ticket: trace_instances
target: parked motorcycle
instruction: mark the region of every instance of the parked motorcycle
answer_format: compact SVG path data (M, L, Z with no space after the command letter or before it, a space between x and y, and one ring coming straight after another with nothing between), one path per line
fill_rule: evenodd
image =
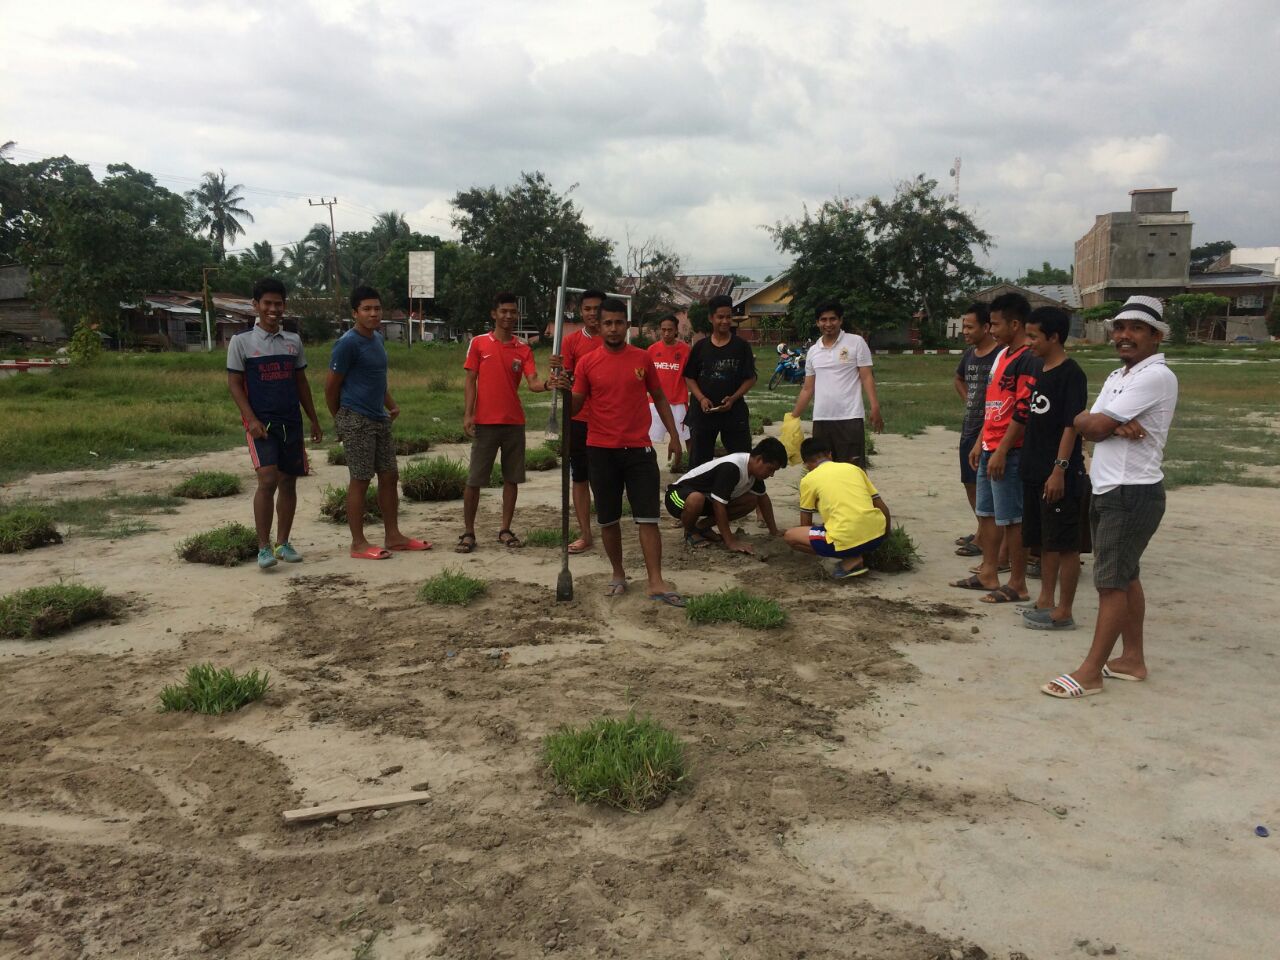
M780 358L768 384L768 389L772 391L779 382L790 384L802 384L805 378L805 355L803 351L796 351Z

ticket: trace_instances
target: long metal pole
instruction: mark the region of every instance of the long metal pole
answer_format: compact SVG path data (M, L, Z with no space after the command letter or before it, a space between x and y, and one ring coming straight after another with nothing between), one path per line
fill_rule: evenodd
M570 391L566 389L562 401L562 428L560 434L562 532L562 566L557 583L556 596L557 601L569 601L573 599L573 581L569 566L570 469L569 460L571 441L571 420L572 404ZM568 269L568 256L566 251L562 258L562 277L557 293L553 345L553 353L559 357L562 348L566 290Z

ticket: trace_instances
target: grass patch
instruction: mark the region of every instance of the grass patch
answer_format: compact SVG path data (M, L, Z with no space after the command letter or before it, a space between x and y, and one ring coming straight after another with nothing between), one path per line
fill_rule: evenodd
M558 437L547 437L541 445L553 452L558 457L562 449L561 438L557 436Z
M330 465L343 466L347 464L345 449L341 444L328 448L327 455L327 461Z
M599 803L638 813L660 805L668 794L684 785L688 774L684 745L677 736L649 717L630 713L624 718L599 718L580 730L563 725L544 739L543 758L553 779L577 801Z
M227 472L211 471L203 471L190 476L177 485L172 492L173 496L191 499L208 499L225 497L235 495L241 492L241 483L238 477Z
M756 629L768 629L780 627L787 621L786 611L775 601L751 594L739 588L730 588L689 598L686 607L687 620L694 623L709 623L734 622Z
M412 435L396 438L394 443L396 456L407 456L426 452L430 449L431 443L430 439L424 436Z
M154 525L141 518L149 515L177 513L176 507L183 502L180 498L167 494L112 494L103 497L78 498L34 504L45 508L61 523L67 526L71 535L84 537L118 539L154 530Z
M83 622L111 616L115 605L101 588L69 584L58 584L22 590L0 597L0 637L33 639L57 633Z
M258 552L257 533L240 523L230 523L220 527L195 535L179 543L176 549L179 556L188 562L227 566L233 566L255 557Z
M537 528L529 531L522 539L527 546L549 548L557 548L561 546L561 528ZM570 543L579 537L579 533L575 527L570 530Z
M914 569L919 563L920 555L914 542L903 526L897 525L890 530L884 542L874 551L865 557L864 561L871 570L883 572L904 572Z
M560 465L558 451L552 448L545 443L526 451L526 468L535 471L545 471L554 469Z
M448 568L425 581L419 590L418 597L423 602L438 605L466 605L486 592L487 588L485 581L465 575L458 568Z
M322 516L336 523L343 524L347 522L347 501L348 487L327 485L322 489L322 502L320 510ZM366 491L364 518L366 522L381 519L381 514L376 483L371 483Z
M467 466L457 460L440 456L436 456L407 465L400 475L402 492L407 499L418 501L436 501L458 499L462 497L468 474Z
M62 537L57 531L51 515L45 508L30 506L19 506L0 512L0 553L13 553L19 551L62 542Z
M165 686L159 696L162 711L184 711L212 715L219 715L237 710L251 702L261 699L270 688L269 675L255 669L245 674L238 675L229 668L217 669L210 663L190 666L182 683Z

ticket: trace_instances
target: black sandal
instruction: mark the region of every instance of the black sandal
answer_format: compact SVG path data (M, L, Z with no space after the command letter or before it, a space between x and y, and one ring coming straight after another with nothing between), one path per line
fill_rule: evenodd
M498 532L498 542L511 549L523 548L523 544L519 537L510 529L504 529Z
M477 543L477 539L473 533L465 533L459 537L455 548L455 552L461 554L470 554L476 549Z

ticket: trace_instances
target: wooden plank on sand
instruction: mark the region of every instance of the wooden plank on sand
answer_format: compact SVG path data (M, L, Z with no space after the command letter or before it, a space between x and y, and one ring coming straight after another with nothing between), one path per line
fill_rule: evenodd
M426 802L431 799L430 793L422 791L391 795L386 797L351 801L339 801L311 807L283 811L283 818L286 823L295 823L327 818L343 813L354 813L368 810L385 809Z

